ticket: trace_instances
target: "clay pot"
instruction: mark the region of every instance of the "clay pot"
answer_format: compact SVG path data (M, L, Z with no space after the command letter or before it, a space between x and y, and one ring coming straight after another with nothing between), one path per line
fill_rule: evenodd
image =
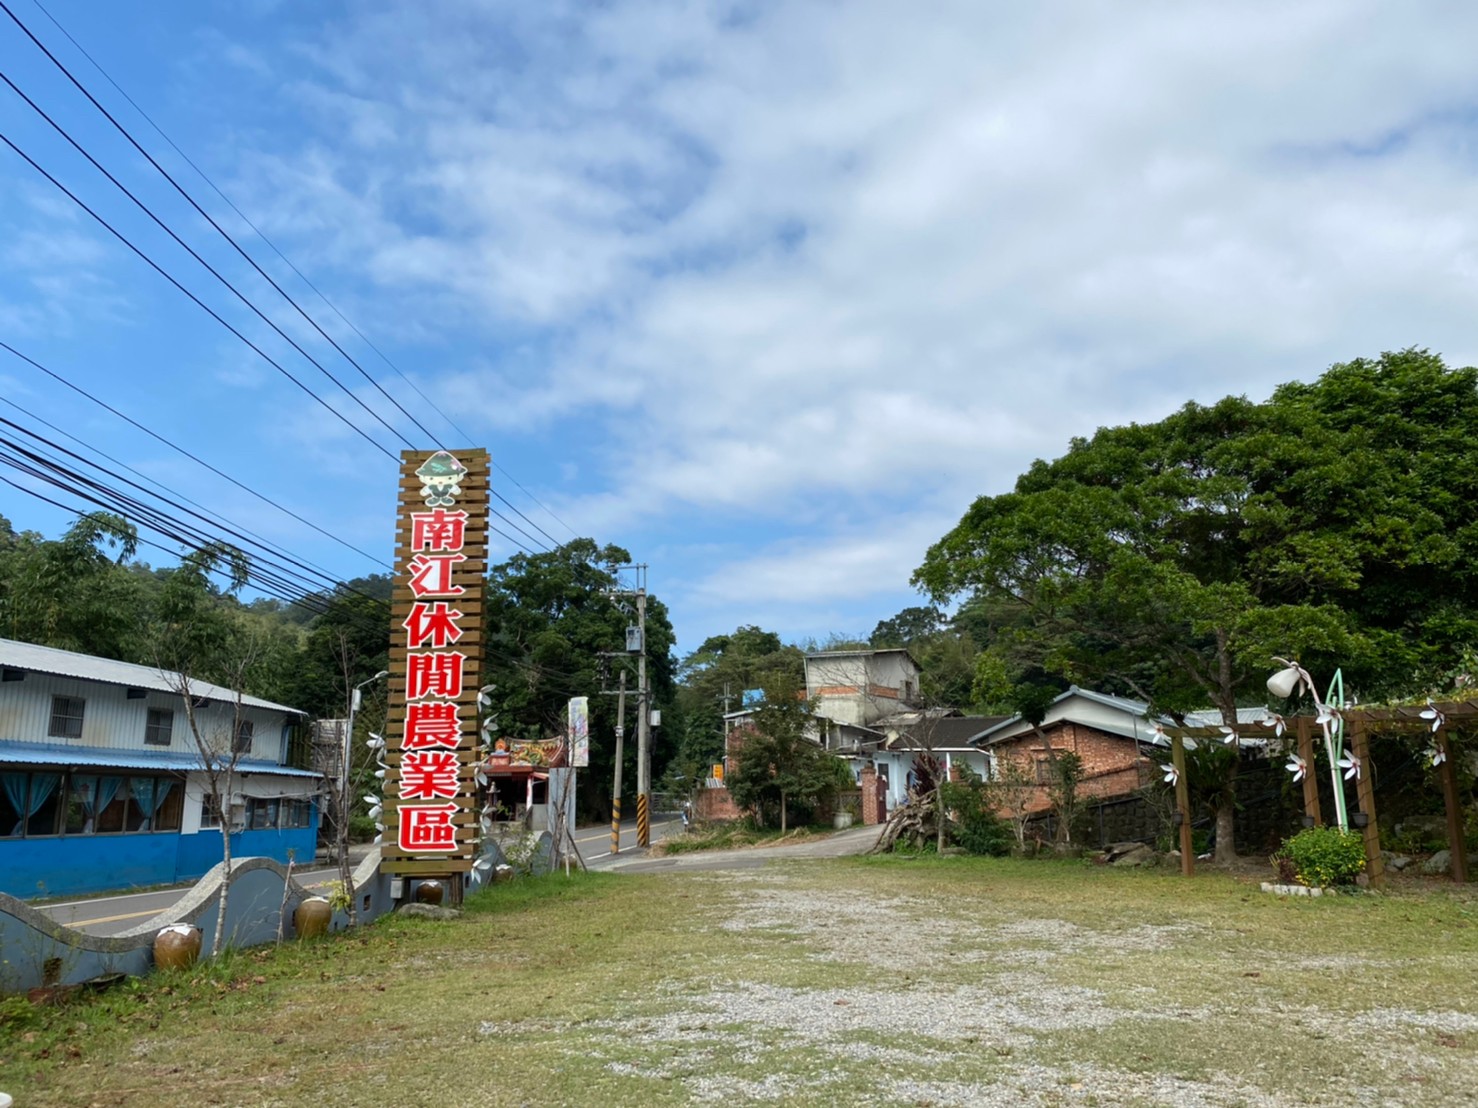
M294 912L293 918L297 937L301 939L321 936L327 934L332 920L333 911L328 901L320 897L311 897L300 902Z
M444 896L444 885L438 881L424 881L417 886L415 894L415 900L420 903L438 905L442 903Z
M157 969L186 969L199 959L202 947L202 933L199 928L186 924L174 924L164 928L157 934L153 946L154 962Z

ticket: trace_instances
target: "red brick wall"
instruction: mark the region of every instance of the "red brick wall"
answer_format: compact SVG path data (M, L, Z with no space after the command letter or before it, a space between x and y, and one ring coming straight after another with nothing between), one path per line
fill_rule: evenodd
M868 826L884 823L887 817L886 798L886 784L877 774L874 768L870 765L863 768L861 775L861 800L863 823Z
M737 820L742 815L727 787L705 788L698 791L694 808L695 815L698 820L706 822L721 822Z
M1082 761L1083 776L1078 788L1079 797L1104 798L1130 794L1150 780L1153 762L1139 752L1133 740L1105 733L1081 724L1064 722L1042 727L1054 752L1075 752ZM991 752L999 759L1013 759L1023 764L1034 779L1036 762L1046 757L1041 740L1034 732L991 747ZM1051 804L1047 786L1037 786L1027 809L1034 813L1050 810Z

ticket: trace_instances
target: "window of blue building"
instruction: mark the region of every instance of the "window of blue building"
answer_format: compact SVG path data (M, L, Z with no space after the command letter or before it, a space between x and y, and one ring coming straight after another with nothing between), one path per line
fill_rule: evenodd
M183 807L184 781L179 776L123 775L62 771L0 772L0 838L7 838L179 831Z

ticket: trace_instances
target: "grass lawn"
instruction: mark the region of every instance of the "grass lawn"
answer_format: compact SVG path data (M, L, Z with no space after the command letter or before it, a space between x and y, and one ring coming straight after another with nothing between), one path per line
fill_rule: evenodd
M1478 902L1469 891L1279 900L1226 876L1095 868L1076 863L970 859L865 858L791 863L741 871L556 877L494 888L451 923L387 919L351 937L242 953L216 968L133 983L64 1010L32 1010L15 998L0 1003L0 1087L23 1105L646 1105L723 1103L955 1105L1428 1105L1473 1103L1478 1087Z

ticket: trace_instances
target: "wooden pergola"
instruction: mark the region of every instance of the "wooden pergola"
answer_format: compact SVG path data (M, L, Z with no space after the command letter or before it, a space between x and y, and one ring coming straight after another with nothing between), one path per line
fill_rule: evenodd
M1438 768L1444 800L1452 880L1464 884L1468 879L1463 820L1453 748L1448 731L1465 724L1478 724L1478 701L1452 701L1407 706L1342 709L1350 749L1362 767L1356 778L1358 809L1350 823L1363 834L1367 874L1372 885L1383 886L1386 880L1377 824L1370 746L1372 732L1426 732L1443 756ZM1179 823L1182 874L1190 877L1194 871L1194 857L1191 844L1191 816L1188 785L1185 774L1184 738L1220 742L1227 736L1218 727L1164 729L1171 742L1173 763L1177 769L1176 800ZM1305 715L1289 720L1294 729L1298 753L1308 767L1315 765L1314 719ZM1302 782L1305 816L1316 825L1323 823L1318 780L1312 772L1305 772ZM1270 726L1241 724L1238 731L1271 732ZM1421 714L1432 709L1439 713L1435 730L1432 717Z

